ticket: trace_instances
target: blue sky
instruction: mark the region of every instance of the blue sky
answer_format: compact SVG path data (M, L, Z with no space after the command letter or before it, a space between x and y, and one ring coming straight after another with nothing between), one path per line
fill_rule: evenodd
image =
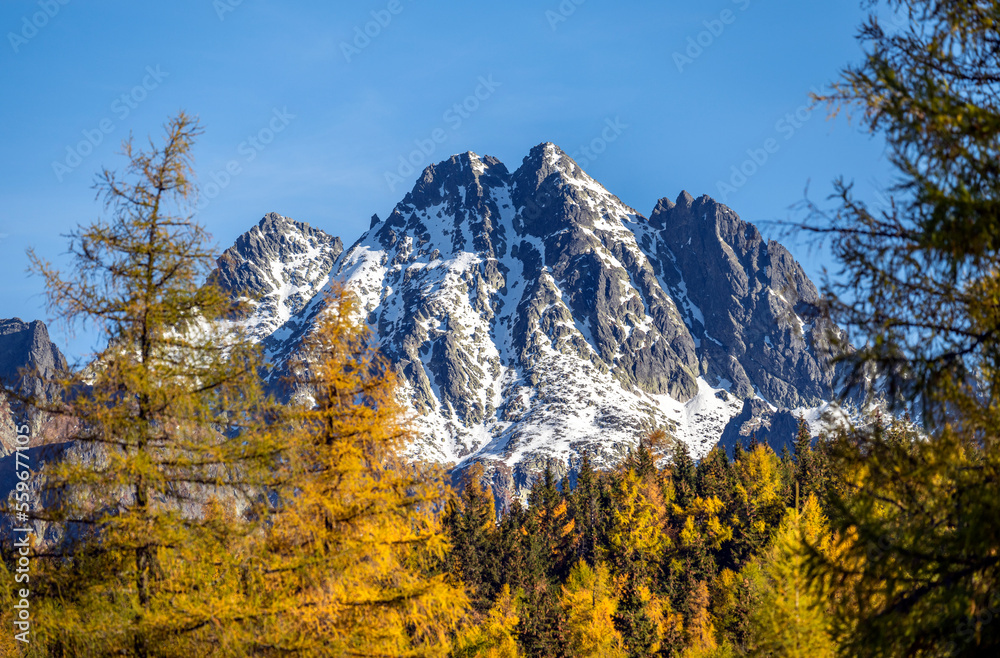
M351 243L367 228L372 212L384 217L409 189L424 166L465 150L494 155L514 170L533 145L551 140L579 159L589 173L641 213L648 214L661 196L675 197L682 189L723 200L745 219L758 223L785 219L809 183L811 198L823 201L837 175L853 179L867 198L892 181L881 143L842 118L827 121L825 109L807 110L809 90L822 88L862 52L853 37L864 13L857 0L818 3L712 0L695 2L567 0L448 3L425 0L367 0L356 2L241 0L5 0L0 6L0 74L4 123L0 169L0 316L49 319L40 279L26 275L28 246L59 264L67 242L61 235L103 213L91 186L100 166L120 167L119 144L131 130L137 137L159 135L165 119L182 109L199 116L206 130L195 149L196 168L208 200L198 214L222 250L270 210L313 224ZM93 347L93 338L54 326L51 332L72 358ZM821 252L793 242L788 245L813 276L827 260ZM418 163L411 171L400 159Z

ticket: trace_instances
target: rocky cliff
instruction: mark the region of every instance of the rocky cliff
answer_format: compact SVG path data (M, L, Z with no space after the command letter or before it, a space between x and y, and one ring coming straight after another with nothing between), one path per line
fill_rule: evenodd
M38 438L49 417L22 405L16 397L30 398L34 397L49 401L54 400L58 392L54 386L45 382L67 366L65 358L50 338L45 324L38 320L27 323L17 318L0 320L0 380L6 389L14 392L14 396L8 396L0 389L0 456L7 455L13 451L17 434L17 427L26 424L31 428L31 436Z

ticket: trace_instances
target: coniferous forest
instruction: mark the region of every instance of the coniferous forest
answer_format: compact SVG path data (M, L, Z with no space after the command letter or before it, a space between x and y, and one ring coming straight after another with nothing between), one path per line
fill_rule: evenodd
M246 309L211 280L216 255L190 209L197 196L191 150L203 127L182 111L147 148L127 140L124 171L104 170L98 181L106 216L70 234L71 270L61 270L32 252L32 270L45 281L50 311L64 321L99 327L108 345L86 367L48 375L59 396L6 392L20 403L59 420L72 447L46 464L42 479L18 491L46 503L31 512L58 540L30 544L30 584L17 577L19 552L5 543L0 568L0 626L14 629L22 590L31 589L31 643L0 633L0 653L13 656L426 656L483 657L1000 656L1000 31L1000 3L963 0L885 0L858 34L866 56L814 101L853 116L868 131L883 136L897 176L891 204L870 205L856 197L848 177L838 183L834 199L804 201L790 230L811 234L829 247L843 270L826 284L821 311L842 330L829 337L847 374L844 399L865 400L853 418L830 416L817 438L802 419L792 447L776 454L764 429L729 454L718 446L697 462L666 429L643 434L617 466L597 469L585 453L571 477L557 478L550 463L534 482L526 499L498 505L478 463L452 470L406 458L412 435L396 376L347 288L335 285L284 380L291 403L278 405L262 388L263 356L239 322Z

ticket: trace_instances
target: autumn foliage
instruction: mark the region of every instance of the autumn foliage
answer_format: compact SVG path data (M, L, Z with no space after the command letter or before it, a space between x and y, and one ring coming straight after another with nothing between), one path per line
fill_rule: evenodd
M495 522L484 522L495 506L491 495L477 480L484 477L481 467L469 468L465 488L446 514L444 521L456 550L447 563L472 596L473 617L492 629L492 645L474 633L482 652L460 655L509 655L513 645L521 656L649 656L822 655L834 651L833 610L824 597L830 592L816 588L808 572L808 552L815 548L833 557L832 536L819 499L815 495L796 501L796 490L827 490L826 480L805 481L815 473L799 465L825 462L823 447L803 442L798 453L781 460L766 444L737 450L732 461L718 447L695 465L681 443L664 452L661 435L642 440L618 468L595 472L588 458L583 459L574 484L567 479L558 484L548 468L532 488L527 509L515 500L511 509ZM497 624L495 591L503 594L506 625ZM501 643L509 653L495 653Z
M282 410L279 425L284 444L277 486L279 501L265 539L258 551L262 565L260 576L268 622L258 643L302 655L446 655L452 633L464 614L465 593L436 570L449 548L438 516L446 494L439 467L408 462L402 453L410 437L396 393L395 375L371 344L366 326L359 324L355 298L335 287L313 332L306 340L292 370L297 400Z

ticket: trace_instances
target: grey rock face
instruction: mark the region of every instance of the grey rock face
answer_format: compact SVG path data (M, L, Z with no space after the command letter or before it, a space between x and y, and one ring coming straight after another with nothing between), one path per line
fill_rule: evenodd
M260 303L251 318L278 373L323 306L320 286L327 272L359 296L364 316L404 381L403 396L418 417L413 456L462 466L481 460L500 501L523 494L542 465L551 460L570 470L585 451L598 463L613 464L648 430L664 426L700 457L726 433L737 433L755 423L784 432L767 402L781 409L815 406L832 396L833 374L821 347L824 328L812 318L817 291L788 252L720 203L682 193L676 202L661 200L648 219L605 190L554 144L536 145L513 173L496 159L468 152L429 167L387 218L372 217L370 229L328 267L329 249L295 303L286 304L287 317ZM231 250L243 259L221 276L272 296L277 286L266 275L302 254L262 248L288 229L287 219L266 219Z
M52 384L45 382L61 370L67 367L65 358L50 338L45 324L37 320L27 323L17 318L0 320L0 379L5 386L20 396L51 401L60 393ZM48 417L34 409L27 408L16 399L10 398L0 390L0 454L7 455L13 451L17 434L17 427L26 423L31 429L31 435L37 438Z
M38 400L46 404L57 402L62 391L52 382L52 378L68 367L65 358L50 338L45 324L40 321L25 322L15 319L0 319L0 378L8 389L15 393L11 397L0 391L0 494L5 500L12 493L19 482L15 465L16 449L24 451L19 467L29 466L31 476L27 482L33 502L44 509L48 502L39 498L45 463L63 454L73 422L62 416L54 415L22 403L19 398ZM26 523L18 522L19 527L30 526L43 543L51 542L53 533L46 523L36 519ZM5 515L0 520L0 538L9 538L15 524L13 515ZM18 435L27 435L27 442L17 440Z
M52 463L68 460L86 465L107 463L106 447L102 442L77 441L81 429L79 421L63 413L50 413L61 400L62 389L52 380L68 367L65 358L49 337L45 324L40 321L26 323L16 318L0 321L0 377L13 395L8 397L0 390L0 496L6 500L20 482L16 474L27 467L30 475L26 481L32 511L50 510L56 506L56 499L65 500L67 495L82 503L96 504L90 492L51 488L47 477ZM8 540L14 527L30 527L42 547L52 547L73 535L80 528L33 518L26 522L16 521L12 514L0 516L0 539ZM183 500L182 513L198 514L206 497L202 485L179 482L173 493ZM237 510L242 510L246 500L233 488L211 489L211 494L233 501ZM21 398L40 402L47 410L23 404ZM126 487L120 490L121 500L128 500L131 494ZM27 442L17 440L18 435L27 435ZM14 450L23 452L18 460ZM86 396L85 388L76 392Z
M746 401L742 410L726 427L718 443L719 447L725 450L731 459L737 444L747 448L755 442L766 443L780 454L785 447L792 451L798 426L798 418L788 410L775 410L759 399L755 398Z
M42 385L36 377L31 376L30 372L36 372L46 377L66 368L66 361L56 345L51 341L45 324L37 320L27 323L17 318L0 320L0 378L6 383L21 389L26 393L34 391L36 386ZM29 374L24 374L21 370L28 370Z
M707 357L710 381L729 380L732 392L743 399L757 395L780 407L814 406L830 396L835 376L822 349L828 325L816 321L817 290L786 249L776 242L764 240L756 228L740 219L732 210L706 196L696 199L683 192L674 203L661 199L649 220L657 232L651 254L663 269L662 276L689 300L689 326Z
M554 145L535 146L513 178L514 202L522 210L517 218L526 233L541 240L545 260L536 264L552 272L570 314L585 329L582 333L597 359L623 381L651 393L666 394L685 402L697 393L696 379L698 368L695 345L674 303L658 283L654 270L637 243L632 226L646 222L643 217L595 183L574 162Z

